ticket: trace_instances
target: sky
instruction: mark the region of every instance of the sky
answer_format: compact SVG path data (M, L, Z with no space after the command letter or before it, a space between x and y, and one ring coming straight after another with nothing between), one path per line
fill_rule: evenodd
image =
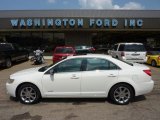
M46 10L63 9L127 9L146 10L160 10L160 0L0 0L0 10Z

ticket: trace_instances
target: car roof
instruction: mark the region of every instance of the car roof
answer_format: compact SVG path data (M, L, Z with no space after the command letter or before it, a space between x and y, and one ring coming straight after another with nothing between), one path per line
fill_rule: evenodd
M92 57L104 58L108 57L106 58L111 58L111 56L104 54L87 54L83 55L79 55L71 56L66 57L69 59L70 58L79 58Z

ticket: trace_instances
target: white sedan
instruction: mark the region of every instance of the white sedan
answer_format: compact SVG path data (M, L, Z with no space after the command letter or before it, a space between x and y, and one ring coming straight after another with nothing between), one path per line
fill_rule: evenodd
M122 105L129 103L131 99L135 96L142 95L151 92L153 88L154 84L153 80L151 78L151 73L150 69L146 66L141 64L133 63L135 64L129 64L106 55L88 54L89 55L75 56L71 56L53 65L35 68L28 69L17 72L11 75L9 80L6 84L7 91L10 96L19 98L20 102L26 104L31 104L36 103L42 98L102 98L109 97L114 103Z

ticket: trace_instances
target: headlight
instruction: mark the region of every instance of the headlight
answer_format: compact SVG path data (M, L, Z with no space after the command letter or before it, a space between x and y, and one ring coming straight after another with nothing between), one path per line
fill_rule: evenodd
M14 79L9 78L11 79L8 80L8 84L9 82L10 84L14 82Z

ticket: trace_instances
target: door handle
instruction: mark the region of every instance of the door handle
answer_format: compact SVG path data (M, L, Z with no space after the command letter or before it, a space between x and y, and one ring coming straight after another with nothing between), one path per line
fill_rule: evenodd
M71 77L71 79L79 79L79 77Z
M108 75L108 77L115 77L117 76L113 74L109 74L111 75Z
M78 79L80 78L75 75L72 75L71 79Z

